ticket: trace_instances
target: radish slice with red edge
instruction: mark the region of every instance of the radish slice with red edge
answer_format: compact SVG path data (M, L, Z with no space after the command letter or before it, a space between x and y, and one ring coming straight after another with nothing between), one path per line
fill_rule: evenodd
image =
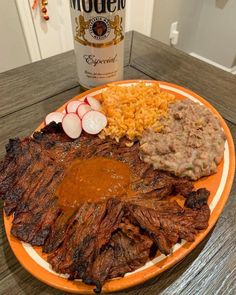
M80 105L84 102L81 101L72 101L68 103L66 107L66 113L76 113L76 111L79 106Z
M107 125L107 120L106 116L102 113L97 111L88 111L84 116L82 120L82 126L83 130L89 134L95 135L96 134L100 133Z
M89 104L93 110L98 111L102 110L101 109L101 105L99 101L93 97L91 96L87 96L85 99L85 103Z
M51 112L53 113L49 113L46 117L45 120L45 124L48 125L52 122L54 121L56 123L61 123L65 115L63 113L59 112Z
M70 113L65 115L62 122L62 126L64 131L70 138L75 139L79 138L81 134L82 130L81 121L77 114L73 113Z
M91 107L86 103L83 103L78 106L80 107L78 107L76 112L78 116L82 119L85 114L90 111L91 111Z

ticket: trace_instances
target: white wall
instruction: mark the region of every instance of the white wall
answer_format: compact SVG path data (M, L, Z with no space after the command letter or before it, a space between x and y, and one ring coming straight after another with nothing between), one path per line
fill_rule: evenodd
M27 45L25 40L18 13L15 3L11 0L9 1L1 1L0 34L0 72L2 72L22 65L26 64L30 62L30 57L27 49Z
M179 41L176 47L187 52L191 52L195 39L196 32L199 19L202 7L203 0L156 0L154 5L153 22L151 33L152 37L170 45L169 35L170 31L171 23L178 21L178 30L180 34L179 37Z
M151 36L152 24L152 19L155 1L158 1L156 0L127 0L126 17L126 31L134 30L146 35Z
M194 55L205 59L205 61L213 62L217 65L229 71L236 65L236 0L155 0L153 22L151 36L167 44L170 44L169 35L171 23L178 21L179 38L179 42L176 47L188 53L194 53Z
M195 45L194 43L193 51L198 54L216 62L226 67L230 68L236 64L236 0L204 0L202 10L199 20L199 25L196 34Z

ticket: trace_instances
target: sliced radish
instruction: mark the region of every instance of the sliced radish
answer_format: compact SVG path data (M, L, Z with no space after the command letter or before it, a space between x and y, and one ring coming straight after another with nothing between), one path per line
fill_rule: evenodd
M81 101L72 101L68 103L66 107L66 112L69 113L76 113L76 111L79 106L80 105L84 102Z
M107 123L107 119L105 115L100 112L96 111L88 111L84 116L82 120L82 127L84 131L90 134L92 134L94 135L99 133L106 127Z
M77 112L76 112L78 116L82 119L85 114L90 111L91 111L91 107L86 103L82 103L82 105L81 103L77 109Z
M70 138L75 139L79 138L79 137L81 134L82 130L81 121L77 114L73 113L70 113L65 115L62 122L62 126L64 131Z
M97 111L101 110L101 105L99 101L93 97L92 96L88 96L85 98L85 102L90 105L93 110Z
M59 112L51 112L53 113L49 113L46 117L45 120L45 124L48 125L52 122L54 121L56 123L61 123L63 119L64 115L63 113Z

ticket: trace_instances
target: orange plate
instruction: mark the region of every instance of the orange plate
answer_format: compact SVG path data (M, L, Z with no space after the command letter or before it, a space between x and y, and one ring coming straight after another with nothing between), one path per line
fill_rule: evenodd
M228 198L233 180L235 168L235 157L233 140L229 130L224 120L214 108L205 100L191 91L176 85L163 82L151 81L141 81L147 83L160 83L161 88L167 91L175 94L178 99L189 98L204 104L209 109L220 119L221 123L227 137L225 148L224 160L219 166L216 174L202 179L195 184L195 187L205 187L212 192L209 200L209 204L211 209L211 214L208 228L197 235L195 242L189 243L184 241L180 244L175 245L173 252L170 256L161 255L149 262L143 267L135 272L127 275L123 278L111 280L106 283L103 288L103 292L106 293L120 290L137 285L146 281L166 270L181 260L197 246L206 236L213 227L219 217ZM5 227L8 239L12 249L15 255L26 270L38 279L51 286L67 292L76 293L89 294L93 294L93 287L86 285L79 281L72 282L61 276L53 272L45 259L46 255L42 254L40 248L36 248L22 243L13 237L10 233L12 218L4 216ZM107 86L100 86L75 97L71 100L80 99L89 94L98 95ZM113 83L120 85L128 85L133 83L142 82L135 80L130 80ZM58 110L63 112L65 104ZM37 130L44 126L42 123Z

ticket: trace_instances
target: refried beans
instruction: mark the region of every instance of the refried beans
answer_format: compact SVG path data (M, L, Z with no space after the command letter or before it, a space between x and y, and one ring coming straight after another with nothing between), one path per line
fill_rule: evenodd
M205 106L187 99L171 104L169 110L169 117L160 119L164 127L161 132L157 133L150 129L145 131L140 141L141 159L147 163L152 164L155 169L167 171L172 173L179 177L187 177L192 180L196 180L204 176L210 175L216 172L217 166L222 160L224 153L224 148L226 137L219 121L217 117L210 112Z

